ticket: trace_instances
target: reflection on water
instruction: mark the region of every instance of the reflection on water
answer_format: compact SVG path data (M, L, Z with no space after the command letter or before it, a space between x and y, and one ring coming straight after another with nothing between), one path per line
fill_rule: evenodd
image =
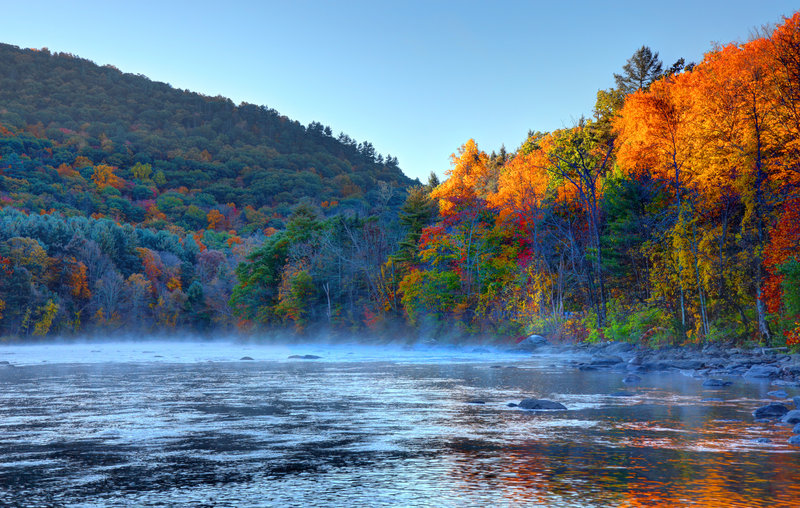
M455 506L515 505L570 506L796 506L800 488L800 454L786 443L790 427L753 423L750 411L764 402L768 386L741 382L723 390L703 389L699 380L680 374L646 376L636 388L623 386L620 373L578 371L554 366L558 359L436 351L398 354L389 362L373 351L315 350L321 361L288 361L286 351L246 350L256 361L238 361L243 351L211 351L189 345L161 345L88 351L73 358L56 350L0 349L0 358L18 366L0 368L0 500L23 506L86 504L117 505L270 506L354 505ZM559 400L570 409L562 412L527 412L506 406L529 395Z

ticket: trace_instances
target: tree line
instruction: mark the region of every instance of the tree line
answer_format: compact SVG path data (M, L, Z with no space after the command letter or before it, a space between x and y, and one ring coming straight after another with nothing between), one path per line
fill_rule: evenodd
M342 206L361 186L347 170L336 174L341 193L314 192L280 208L239 200L220 200L213 183L198 179L192 188L149 161L130 159L118 165L99 152L81 152L70 139L49 137L27 122L5 126L0 143L2 183L0 190L0 268L7 274L0 284L0 333L28 336L110 329L227 329L441 336L515 337L534 332L568 340L615 340L680 343L728 340L779 345L800 343L800 12L749 42L716 47L698 63L664 65L652 49L641 46L615 76L615 87L598 91L593 115L555 132L532 132L514 152L485 153L470 139L453 155L446 180L412 186L378 172L362 203ZM373 147L340 136L335 146L349 146L381 168L394 168L398 161L376 155ZM242 169L236 176L242 189L270 196L279 191L259 186L263 172ZM333 143L332 131L319 123L302 130L320 143ZM299 162L296 178L313 181L308 163ZM211 161L223 161L220 150L208 151ZM189 119L175 136L189 134Z

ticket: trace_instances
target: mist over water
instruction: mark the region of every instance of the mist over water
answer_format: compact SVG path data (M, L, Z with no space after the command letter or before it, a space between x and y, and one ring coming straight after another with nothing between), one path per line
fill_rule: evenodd
M791 428L753 422L750 412L767 400L767 384L738 382L725 390L703 389L701 381L680 373L647 375L637 387L623 386L621 373L581 371L566 367L559 356L536 357L487 349L303 344L263 345L234 342L138 342L0 346L0 386L0 499L20 506L63 505L321 506L328 505L480 506L533 504L556 506L645 506L658 505L793 506L800 491L800 455L786 443ZM532 395L562 402L568 411L523 411L506 405ZM293 355L314 355L317 359L289 359Z

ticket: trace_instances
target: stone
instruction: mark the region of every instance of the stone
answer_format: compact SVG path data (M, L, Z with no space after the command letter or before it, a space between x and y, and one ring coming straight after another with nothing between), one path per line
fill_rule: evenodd
M707 387L724 387L729 386L733 383L730 381L713 378L705 380L702 384L702 386Z
M756 364L749 368L743 375L744 377L759 378L774 378L780 376L780 369L772 365L766 365Z
M557 402L541 399L530 398L526 398L521 401L518 406L523 409L532 410L565 410L567 409L564 405Z
M800 446L800 435L794 435L788 439L788 443L792 445L799 446Z
M641 377L635 374L630 374L623 378L622 382L626 384L634 384L639 383L642 379Z
M539 335L533 334L524 339L517 344L517 348L522 350L529 351L533 351L541 347L550 345L549 341L545 338Z
M598 367L609 366L615 365L623 362L623 360L620 356L614 355L599 355L588 362L589 365Z
M782 404L776 403L772 403L758 408L753 412L753 417L756 419L779 419L789 412L788 408Z
M800 410L790 410L781 418L781 422L791 424L795 424L800 423Z
M254 361L253 357L245 356L241 358L240 357L240 361Z
M770 397L780 398L784 399L788 397L788 395L786 391L782 390L775 390L767 392L767 395L772 396Z

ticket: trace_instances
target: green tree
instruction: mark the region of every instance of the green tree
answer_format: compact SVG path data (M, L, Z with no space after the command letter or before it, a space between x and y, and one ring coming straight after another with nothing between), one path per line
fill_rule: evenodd
M623 68L623 74L614 74L615 81L618 89L628 93L647 89L651 83L661 77L663 64L659 57L658 52L653 53L651 49L646 46L641 46L627 61Z

